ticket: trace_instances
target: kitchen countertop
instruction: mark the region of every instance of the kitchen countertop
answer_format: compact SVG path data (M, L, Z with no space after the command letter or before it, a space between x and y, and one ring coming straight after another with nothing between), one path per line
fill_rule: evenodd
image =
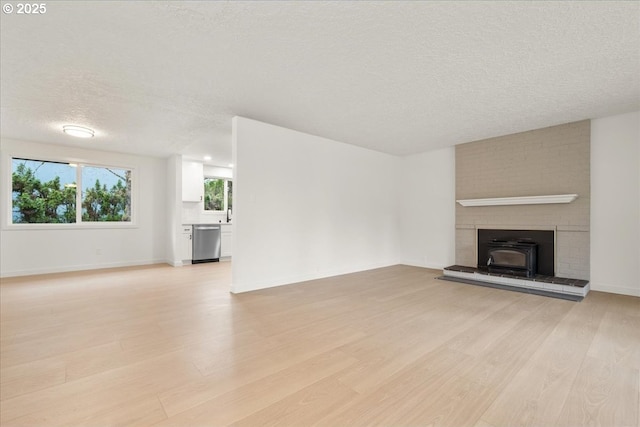
M206 224L207 225L216 225L227 226L231 226L234 224L231 222L228 223L224 222L220 223L214 222L199 222L197 223L183 223L182 226L202 225Z

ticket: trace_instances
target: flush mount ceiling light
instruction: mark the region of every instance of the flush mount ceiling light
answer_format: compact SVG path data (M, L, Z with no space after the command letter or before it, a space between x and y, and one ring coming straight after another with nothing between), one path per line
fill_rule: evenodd
M89 138L93 137L95 133L94 130L85 127L73 125L63 125L63 132L72 136L83 138Z
M212 158L212 157L207 155L202 158L206 161L210 161Z

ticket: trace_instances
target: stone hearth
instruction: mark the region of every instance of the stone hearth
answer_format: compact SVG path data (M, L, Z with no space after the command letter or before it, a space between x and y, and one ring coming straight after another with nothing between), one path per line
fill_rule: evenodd
M456 265L444 268L443 273L445 277L500 285L517 288L521 290L538 290L546 293L575 296L580 297L585 297L589 291L590 287L588 281L584 280L542 275L536 275L530 278L506 274L502 274L490 273L486 271L471 267Z

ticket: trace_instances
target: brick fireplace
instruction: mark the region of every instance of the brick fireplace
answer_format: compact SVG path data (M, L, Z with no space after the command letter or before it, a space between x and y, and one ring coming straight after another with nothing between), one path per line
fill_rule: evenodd
M456 200L568 194L578 194L577 198L570 203L485 206L462 206L456 203L456 264L475 268L478 259L477 248L478 229L549 230L555 231L555 276L589 280L590 170L590 121L587 120L463 144L456 146Z

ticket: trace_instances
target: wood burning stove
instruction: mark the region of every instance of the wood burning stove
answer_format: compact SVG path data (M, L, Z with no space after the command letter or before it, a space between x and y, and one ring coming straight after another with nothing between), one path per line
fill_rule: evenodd
M551 230L504 229L487 229L479 228L477 231L477 248L476 246L477 262L476 267L481 270L488 272L489 243L497 241L504 242L516 242L533 243L537 244L536 251L536 270L533 274L551 276L555 276L555 232Z
M531 277L537 274L537 243L526 240L517 240L513 241L503 240L493 240L487 243L488 249L487 269L491 273L508 274L526 277Z

